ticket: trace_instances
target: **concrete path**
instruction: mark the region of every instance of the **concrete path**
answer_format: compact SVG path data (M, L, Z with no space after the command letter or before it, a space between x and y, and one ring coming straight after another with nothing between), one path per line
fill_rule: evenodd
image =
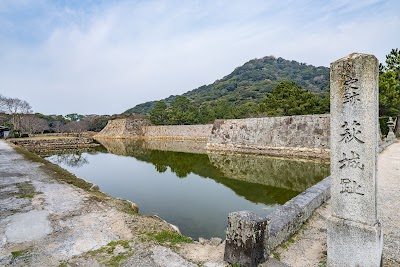
M400 267L400 140L385 149L378 157L378 214L383 227L384 235L383 262L383 266L388 267ZM325 266L326 258L326 220L330 213L330 203L329 202L317 209L309 220L295 236L275 251L275 257L280 258L282 262L293 267L300 267Z

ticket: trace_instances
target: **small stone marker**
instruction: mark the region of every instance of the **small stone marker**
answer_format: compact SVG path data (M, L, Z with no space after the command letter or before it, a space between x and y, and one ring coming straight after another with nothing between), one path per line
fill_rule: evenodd
M327 244L327 266L365 267L380 266L382 253L383 237L381 226L377 217L377 173L378 129L378 60L372 55L354 53L331 64L331 169L332 185L331 189L332 207L332 214L328 221Z
M387 125L389 129L387 136L385 140L388 141L390 141L396 138L394 131L395 123L395 121L393 121L392 117L389 117L389 119L387 123Z

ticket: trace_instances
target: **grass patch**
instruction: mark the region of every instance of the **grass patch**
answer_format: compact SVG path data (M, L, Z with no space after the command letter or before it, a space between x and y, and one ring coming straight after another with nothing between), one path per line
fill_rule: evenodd
M117 255L112 257L106 262L105 263L106 266L111 267L116 267L120 266L120 262L125 259L128 258L133 255L133 253L129 253L123 254L124 253L120 253Z
M326 267L327 261L327 252L325 249L322 253L323 255L321 259L318 264L318 267Z
M190 238L182 235L176 232L170 231L162 231L162 232L155 234L151 233L147 233L147 236L152 240L158 241L157 242L162 245L169 243L169 244L174 245L178 244L179 243L193 243L193 240Z
M18 184L17 183L18 190L19 188L19 193L18 198L33 198L35 194L39 193L35 191L35 187L29 182L23 182Z
M18 258L20 257L24 257L29 255L29 251L27 248L26 250L22 250L16 251L11 252L12 257L12 261L13 261Z
M295 241L293 237L293 236L289 238L285 243L281 245L281 247L287 250L291 244L293 244Z
M105 246L96 250L86 252L86 256L92 257L96 257L98 261L104 264L105 266L114 267L120 266L120 262L132 256L133 254L132 249L129 244L129 241L125 240L119 240L117 241L112 241L110 242ZM120 253L114 256L114 252L117 246L122 246L122 247L128 251Z
M124 240L121 240L117 241L111 241L111 242L107 244L106 252L109 254L112 254L114 251L117 245L121 245L122 247L126 249L130 248L129 243L129 241Z
M90 255L93 256L94 256L101 253L111 254L115 252L114 251L117 245L121 245L123 248L128 249L130 248L129 241L124 240L121 240L117 241L112 241L110 242L105 246L96 250L86 252Z
M140 215L140 214L135 212L132 208L131 203L127 202L129 201L123 200L122 201L121 205L119 205L118 210L131 215Z
M274 258L278 260L282 259L281 258L281 256L279 252L274 252L272 253Z
M122 247L126 249L130 248L129 241L124 240L121 240L117 241L111 241L111 242L107 244L107 246L111 246L115 248L117 245L121 245Z

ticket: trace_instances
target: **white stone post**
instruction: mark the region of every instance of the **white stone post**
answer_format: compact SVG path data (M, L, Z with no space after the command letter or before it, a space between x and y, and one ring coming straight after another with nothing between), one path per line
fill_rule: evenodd
M331 170L332 184L331 188L332 214L328 220L327 243L327 266L332 267L341 266L351 267L361 266L365 267L380 266L382 253L383 235L380 223L377 217L377 165L378 143L378 60L372 55L353 53L346 57L331 63Z

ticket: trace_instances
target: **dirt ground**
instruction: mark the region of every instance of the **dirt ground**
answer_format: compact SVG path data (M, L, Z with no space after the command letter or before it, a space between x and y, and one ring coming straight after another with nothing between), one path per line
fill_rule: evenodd
M4 141L0 141L0 266L196 266L201 263L205 266L224 266L221 260L213 261L208 258L193 258L189 261L176 253L181 250L186 254L187 248L180 243L188 241L174 231L173 227L159 218L143 216L134 213L128 202L110 197L100 192L87 190L89 185L75 177L66 177L70 174L56 166L52 166L42 161L36 156L27 152L24 156L16 152L15 147ZM202 251L206 248L213 252L217 247L221 251L223 244L206 245L198 243L190 243L190 251ZM74 183L82 188L76 186L68 183Z

